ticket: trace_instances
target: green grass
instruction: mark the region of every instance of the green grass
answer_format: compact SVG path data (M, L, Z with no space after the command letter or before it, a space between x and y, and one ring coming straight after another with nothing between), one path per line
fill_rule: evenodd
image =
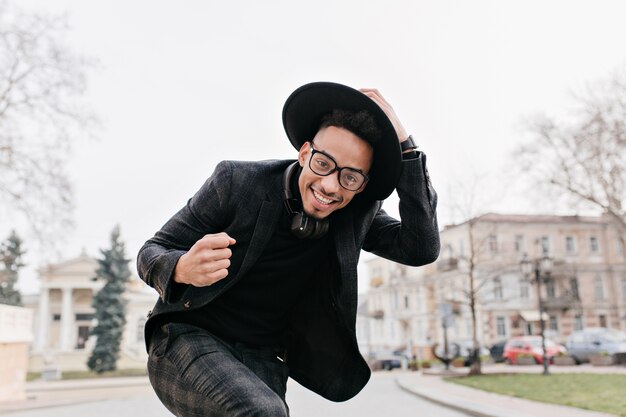
M574 373L576 374L553 374L548 376L519 374L511 375L485 375L479 376L446 378L446 381L452 382L491 392L538 401L604 412L626 417L626 375Z
M105 372L100 374L89 371L68 371L62 372L61 379L65 380L80 379L97 378L120 377L145 376L147 375L147 369L123 369L115 371ZM27 382L41 378L41 373L33 373L29 372L27 376Z

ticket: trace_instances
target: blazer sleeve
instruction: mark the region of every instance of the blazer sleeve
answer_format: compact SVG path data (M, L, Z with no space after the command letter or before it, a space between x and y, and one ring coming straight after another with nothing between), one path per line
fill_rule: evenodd
M137 267L140 278L157 291L163 302L175 302L188 286L174 282L172 278L175 267L180 257L188 251L204 235L223 231L228 223L229 210L227 209L229 200L232 176L232 165L224 160L217 165L214 172L198 191L179 212L174 215L156 234L143 245L138 254L137 261Z
M405 265L418 266L434 262L439 255L440 247L439 233L436 213L437 195L431 184L428 172L426 168L426 155L420 152L417 158L403 161L401 173L396 189L400 200L399 205L400 221L388 215L384 210L380 209L381 201L379 205L379 209L365 238L363 249L377 255Z

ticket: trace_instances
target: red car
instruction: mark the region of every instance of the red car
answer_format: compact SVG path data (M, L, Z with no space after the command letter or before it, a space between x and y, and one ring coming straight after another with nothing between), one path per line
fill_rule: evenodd
M543 364L543 354L541 342L541 336L520 336L511 339L506 343L502 357L510 364L516 364L519 356L527 357L528 355L532 356L537 364ZM566 353L566 348L548 339L545 340L546 351L546 355L550 363L553 362L553 358L560 353Z

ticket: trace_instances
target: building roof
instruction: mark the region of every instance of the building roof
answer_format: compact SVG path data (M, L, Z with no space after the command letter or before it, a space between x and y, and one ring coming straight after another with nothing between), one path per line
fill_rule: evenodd
M466 224L472 220L476 222L509 223L546 223L550 224L583 223L599 224L606 221L603 217L599 216L560 215L546 215L540 214L536 215L530 214L512 214L486 213L485 214L475 217L462 223L444 226L444 230L455 228Z

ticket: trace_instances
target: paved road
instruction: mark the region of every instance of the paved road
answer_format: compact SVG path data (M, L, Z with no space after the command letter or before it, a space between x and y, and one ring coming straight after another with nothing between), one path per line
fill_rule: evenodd
M288 396L287 400L293 417L371 417L417 417L426 416L449 417L467 417L467 415L432 403L400 390L395 382L396 372L378 372L373 374L372 378L366 387L352 400L342 403L336 403L330 402L316 395L295 383L288 386Z
M367 387L356 398L344 403L332 403L314 394L292 381L288 385L288 400L292 417L318 417L322 416L361 417L375 416L396 417L413 417L427 415L442 417L461 417L465 415L433 404L400 390L395 383L395 372L389 373L375 373ZM160 417L171 417L170 413L163 407L153 393L150 387L140 386L121 389L113 388L101 389L100 398L110 397L105 400L93 401L86 403L6 413L6 417L139 417L143 416ZM93 399L93 393L87 393L76 390L76 399L89 395Z

